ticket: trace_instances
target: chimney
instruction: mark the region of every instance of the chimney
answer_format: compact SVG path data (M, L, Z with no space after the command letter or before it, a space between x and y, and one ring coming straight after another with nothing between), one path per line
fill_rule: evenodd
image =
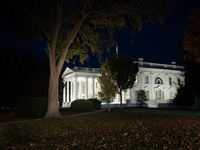
M172 65L176 65L176 62L171 62Z
M138 58L139 62L143 62L143 58Z

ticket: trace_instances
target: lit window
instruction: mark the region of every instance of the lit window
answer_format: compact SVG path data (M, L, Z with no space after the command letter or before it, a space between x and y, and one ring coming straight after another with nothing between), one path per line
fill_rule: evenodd
M149 80L148 76L145 76L145 84L149 84Z
M138 83L138 74L135 78L135 83Z

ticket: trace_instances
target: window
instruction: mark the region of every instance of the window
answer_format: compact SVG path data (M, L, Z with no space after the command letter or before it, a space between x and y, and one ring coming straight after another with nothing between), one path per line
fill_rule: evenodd
M157 100L164 99L164 91L159 90L157 91L156 92L156 98Z
M135 83L138 83L138 74L135 78Z
M147 76L145 76L145 84L149 84L149 77Z
M169 77L169 85L172 85L172 79L173 78Z
M155 84L163 84L163 82L161 78L157 77L155 81Z
M156 98L157 100L161 99L161 90L157 90L159 91L156 91Z

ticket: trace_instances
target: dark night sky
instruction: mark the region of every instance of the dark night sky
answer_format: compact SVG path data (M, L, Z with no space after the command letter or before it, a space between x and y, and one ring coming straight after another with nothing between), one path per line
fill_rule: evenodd
M180 46L182 42L183 31L188 26L189 11L193 11L196 6L200 4L200 0L174 0L174 4L172 8L171 15L166 17L163 25L156 23L153 25L149 23L144 24L142 30L137 33L134 38L132 43L132 39L124 30L117 32L117 36L116 40L118 43L119 52L133 57L135 61L139 56L151 62L164 63L169 63L172 61L178 61L182 59L182 55L180 52ZM46 46L45 42L36 41L28 46L24 46L22 40L13 40L5 26L1 22L0 26L1 30L1 36L3 37L3 41L7 44L9 48L17 49L21 49L23 48L28 49L35 55L40 59L48 59L44 51L43 51ZM86 62L82 65L78 62L74 65L70 63L70 64L65 63L64 67L68 66L72 67L74 66L95 67L99 67L98 58L91 55L90 60ZM110 51L115 54L115 47Z

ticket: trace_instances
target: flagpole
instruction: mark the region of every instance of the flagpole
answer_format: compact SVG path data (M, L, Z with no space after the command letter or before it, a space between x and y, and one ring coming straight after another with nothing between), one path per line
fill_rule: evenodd
M116 43L116 54L118 57L118 43Z

